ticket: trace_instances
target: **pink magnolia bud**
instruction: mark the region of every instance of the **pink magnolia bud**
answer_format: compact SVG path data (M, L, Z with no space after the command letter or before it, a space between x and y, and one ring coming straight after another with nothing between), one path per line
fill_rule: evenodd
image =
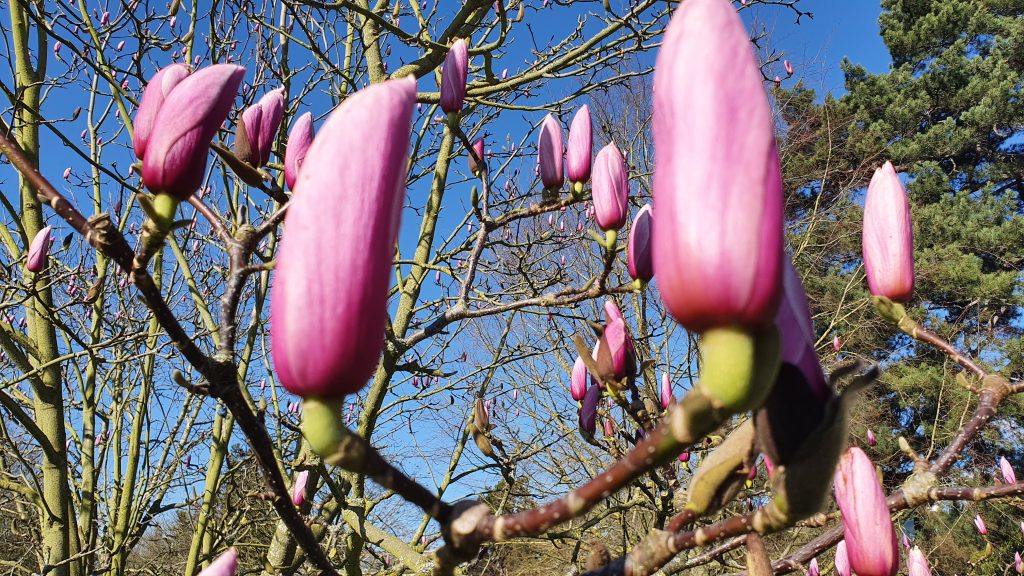
M612 423L610 419L606 418L604 421L604 433L605 437L611 437L614 435L614 431Z
M787 76L792 76L794 72L794 69L791 63L787 60L785 60L784 63L784 67L787 74Z
M405 191L409 137L417 83L410 77L379 83L350 95L330 116L312 143L292 195L277 263L275 284L271 299L271 331L274 363L283 386L294 394L334 398L359 391L373 373L383 347L388 288Z
M864 264L870 290L873 295L883 296L895 301L905 302L911 298L914 284L914 261L911 216L906 192L891 163L887 161L880 169L876 169L869 185L865 202L862 240Z
M1015 571L1019 574L1024 573L1024 561L1021 556L1019 552L1015 552L1014 561L1014 565Z
M772 323L781 292L783 241L783 206L782 183L771 111L761 83L762 75L743 24L730 3L719 0L691 0L678 7L668 27L656 64L654 83L653 134L657 157L653 178L653 197L659 213L659 225L654 228L653 251L661 295L669 311L686 329L701 332L711 328L728 326L765 327Z
M235 576L237 568L237 561L238 555L236 549L232 547L227 550L223 553L206 568L199 573L199 576Z
M313 119L311 113L308 112L299 116L293 124L288 137L288 143L285 151L284 168L286 183L289 189L294 189L300 170L310 146L314 138Z
M907 558L908 570L908 576L931 576L931 570L925 557L921 550L916 546L910 550Z
M904 532L902 535L902 543L905 550L909 552L909 551L911 547L910 541L908 537Z
M483 164L486 167L485 150L485 143L483 138L479 138L472 144L473 151ZM475 176L480 176L481 171L480 170L481 165L477 161L473 154L468 154L469 158L469 168L471 173Z
M125 40L122 40L116 45L115 50L119 52L123 50L125 44ZM124 81L127 82L127 81L128 80Z
M62 46L62 42L58 40L54 42L53 47L53 52L55 56L59 56Z
M101 26L105 26L109 25L110 20L110 16L109 11L105 11L101 14L100 23Z
M628 242L627 259L628 270L631 277L644 282L648 282L653 278L654 274L651 245L653 221L653 212L650 204L645 204L638 212L632 223Z
M157 113L175 86L189 74L188 68L183 64L173 64L160 70L148 81L135 116L133 139L133 147L137 157L143 160Z
M152 123L152 131L144 148L142 178L147 188L156 193L165 193L184 201L199 188L205 172L210 143L230 110L245 69L236 65L220 64L202 69L178 82L162 102Z
M689 461L691 457L691 453L687 451L680 454L677 458L679 461L684 463L689 462Z
M29 272L38 273L46 268L48 261L48 253L51 242L51 238L52 226L45 226L36 233L29 246L26 262L26 268Z
M563 146L561 126L558 121L552 114L548 114L544 119L541 126L538 143L538 157L540 176L545 189L558 191L564 182L563 171Z
M583 105L576 113L571 123L568 138L566 157L566 168L569 181L573 183L585 183L591 176L592 132L591 118L588 105Z
M309 472L308 470L302 470L296 474L291 494L292 502L294 506L301 506L305 501Z
M462 109L466 92L468 65L468 48L465 40L460 38L453 43L447 54L443 65L440 92L440 104L443 111L448 114L457 113Z
M1016 484L1017 481L1014 469L1005 457L1001 457L999 463L1000 468L1004 481L1008 484Z
M598 343L604 342L608 344L611 359L610 374L614 379L620 379L631 373L635 364L633 345L622 313L613 299L609 298L605 301L604 307L606 318L603 338ZM601 367L602 353L595 348L595 359Z
M852 446L840 459L834 480L835 497L841 512L851 568L859 576L894 576L899 568L898 543L892 524L885 496L871 460L861 449Z
M276 137L283 117L285 104L284 99L284 88L280 87L267 93L255 104L246 109L241 116L244 127L250 154L246 160L253 166L258 167L265 165L269 160L273 143Z
M662 374L660 395L661 405L663 409L667 409L675 400L672 393L670 379L667 373Z
M851 570L847 551L846 540L841 540L836 547L834 562L837 574L840 576L851 576Z
M625 224L628 214L628 171L623 157L614 143L610 143L599 151L595 161L592 186L593 199L596 221L599 227L605 231L620 229Z
M812 558L808 566L807 576L820 576L820 571L817 560L816 558Z
M974 524L979 534L985 537L988 533L987 527L984 521L980 515L977 515L974 520Z
M570 391L572 398L577 401L581 401L586 393L586 388L587 370L582 358L578 356L575 361L572 369Z
M832 346L833 344L833 350L838 353L841 350L842 346L842 342L841 338L837 335L833 338Z
M868 429L867 434L867 441L869 446L872 447L876 446L877 442L876 436L872 430Z

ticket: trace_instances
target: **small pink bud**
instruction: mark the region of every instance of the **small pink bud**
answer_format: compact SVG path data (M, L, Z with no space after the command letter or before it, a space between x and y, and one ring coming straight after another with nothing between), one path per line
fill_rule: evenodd
M63 179L67 181L70 178L72 171L71 167L67 167L64 171L63 174Z
M249 158L242 158L255 167L264 166L269 160L273 144L278 132L283 117L285 104L284 99L284 88L280 87L267 93L255 104L246 109L242 115L242 121L244 125L250 153Z
M607 437L612 437L614 434L613 426L610 419L606 418L604 422L604 435Z
M781 87L781 80L780 76L776 75L773 80L774 85L777 89Z
M53 45L53 52L55 56L59 56L59 54L62 48L62 42L60 41L55 41Z
M443 111L447 114L457 113L462 109L466 92L468 68L468 47L465 40L460 38L453 43L447 54L443 65L440 92L440 104Z
M503 80L506 80L508 76L508 69L506 68L502 69L501 78Z
M586 393L587 370L582 358L577 357L572 370L571 379L570 392L573 399L577 401L582 401Z
M125 42L126 41L122 40L116 45L116 51L120 52L124 48Z
M907 560L909 576L931 576L931 571L925 556L919 548L915 546L909 552Z
M624 159L614 143L610 143L599 151L595 161L592 186L596 220L599 227L605 231L620 229L625 223L628 216L628 195L629 191L628 172Z
M792 76L794 72L794 69L791 63L787 60L785 60L784 63L784 67L787 74L787 76Z
M638 279L644 282L648 282L653 278L654 274L651 245L653 221L653 212L650 204L645 204L638 212L631 226L627 254L627 265L630 276L634 279Z
M29 246L26 262L26 269L31 272L38 273L46 268L48 261L48 253L51 242L51 238L52 226L46 226L37 232Z
M869 446L872 447L876 446L877 442L875 434L872 430L868 429L867 434L867 441Z
M1017 482L1015 472L1012 466L1005 457L1001 457L999 463L1000 468L1004 481L1008 484L1016 484Z
M291 494L292 502L294 506L301 506L305 501L309 472L308 470L303 470L296 474Z
M838 353L841 350L842 346L842 342L841 338L837 335L833 338L832 346L833 344L833 350Z
M865 202L862 240L864 264L870 291L874 295L886 297L894 301L904 302L910 299L914 284L914 261L911 216L906 192L891 162L887 161L882 167L876 170L869 185Z
M481 171L480 169L481 165L476 158L479 158L485 167L486 166L485 151L484 153L485 143L483 138L479 138L473 143L472 148L475 154L468 154L469 160L469 168L471 173L475 176L480 176Z
M1014 565L1015 571L1019 574L1024 573L1024 559L1023 561L1019 552L1015 552L1014 561Z
M563 150L562 129L557 119L550 112L544 119L541 126L538 143L538 160L541 179L545 189L559 191L564 181L563 170Z
M311 113L307 112L301 115L293 124L289 133L287 146L285 152L284 167L286 183L289 189L293 189L297 181L299 172L314 138L313 119Z
M662 373L660 395L661 405L663 409L667 409L675 400L672 393L670 379L667 373Z
M809 564L807 574L809 576L820 576L820 571L817 560L816 558L812 558L811 562Z
M571 123L568 138L566 158L566 168L569 181L573 183L584 183L589 180L591 173L592 133L591 118L588 105L583 105L576 113Z
M271 299L271 334L273 358L280 381L290 391L301 396L337 397L360 391L375 370L384 345L385 317L394 251L405 194L409 140L416 89L415 79L408 77L376 84L352 94L332 112L311 145L298 178L286 218Z
M851 567L858 576L894 576L899 568L898 543L892 524L886 499L872 462L860 448L852 447L839 460L834 481L835 498L840 508Z
M101 16L100 20L100 24L101 26L105 26L109 25L110 20L110 16L109 11L104 11Z
M653 230L653 253L660 294L670 312L687 329L699 332L722 326L764 327L772 324L781 293L783 241L783 194L772 112L762 85L762 76L746 29L730 3L719 0L689 0L675 9L657 59L654 77L653 136L657 157L653 178L653 192L659 223Z
M689 462L689 461L691 457L691 453L687 451L688 452L682 452L677 458L679 461L684 463Z
M974 524L977 530L980 535L984 536L988 534L988 530L986 525L984 521L980 515L977 515L974 520Z
M238 555L236 549L232 547L227 550L223 553L206 568L200 572L198 576L235 576L237 568L237 561Z

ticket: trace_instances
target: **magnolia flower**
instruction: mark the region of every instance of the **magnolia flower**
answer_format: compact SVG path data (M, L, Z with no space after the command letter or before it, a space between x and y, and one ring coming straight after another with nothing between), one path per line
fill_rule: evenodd
M675 400L671 390L671 384L670 379L667 373L662 374L660 395L661 405L663 409L667 409Z
M841 512L845 539L851 568L859 576L894 576L899 568L898 543L892 524L885 496L871 460L860 448L852 447L840 458L834 481L835 496Z
M285 104L284 99L284 88L280 87L267 93L257 102L244 111L239 121L239 125L236 131L235 151L239 158L256 168L265 165L269 160L273 143L276 138L284 113Z
M563 151L562 130L558 121L552 114L548 114L543 120L540 130L538 144L538 160L541 179L545 190L557 192L561 187L564 181L563 172Z
M1012 466L1005 457L1001 457L999 463L1000 468L1004 481L1008 484L1016 484L1017 482L1015 472Z
M817 559L813 557L808 566L808 570L807 572L808 576L820 576L820 572Z
M481 173L481 166L486 167L485 148L485 143L483 138L479 138L472 144L472 153L468 153L469 161L469 169L472 174L479 177Z
M837 572L839 576L851 576L851 570L847 551L846 540L841 540L836 547L834 563Z
M891 162L887 162L882 167L876 170L869 185L865 203L862 241L864 264L870 290L873 295L882 296L894 301L906 301L910 299L914 284L914 261L911 216L906 192Z
M38 273L42 271L46 268L48 261L48 253L51 242L51 238L52 226L46 226L37 232L30 243L26 260L26 268L29 272Z
M572 398L577 401L582 401L586 393L586 387L587 371L586 366L581 357L577 356L572 369L570 391Z
M238 555L236 549L232 547L227 550L200 572L198 576L235 576L237 568L237 561Z
M974 524L977 530L980 535L985 536L989 533L986 525L984 521L980 515L976 515L974 520Z
M653 222L653 212L650 204L645 204L638 212L631 225L627 253L627 265L630 276L634 279L643 282L649 282L654 275L651 246L651 242Z
M916 546L910 550L907 558L908 570L909 576L931 576L931 570L925 557L921 550Z
M148 122L151 129L142 137L141 145L136 131L135 151L143 161L142 178L147 188L156 193L164 193L184 201L198 189L204 176L210 144L230 110L236 93L245 71L242 67L220 63L203 69L182 78L182 69L175 69L159 79L159 85L152 87L154 91L152 102L147 107L146 98L153 83L147 86L136 120L138 126L144 114L154 114Z
M599 152L595 161L592 186L593 201L595 210L595 218L598 225L603 231L618 230L625 224L628 214L628 171L623 157L614 143L610 143Z
M298 179L299 172L314 138L313 119L311 113L307 112L299 117L293 124L289 133L287 146L285 151L284 168L286 183L289 189L293 189Z
M462 109L466 92L468 68L468 47L465 40L460 38L453 43L447 54L443 65L440 92L440 104L443 111L447 114L457 113Z
M589 180L591 173L592 135L592 127L589 109L588 105L583 105L576 113L570 126L566 157L566 168L569 181L580 186L578 191L582 190L582 184Z
M772 324L781 292L783 241L783 206L782 183L771 109L763 89L761 72L742 21L729 3L718 0L688 0L675 10L654 68L653 135L657 158L653 178L653 194L659 220L653 235L654 263L659 276L659 291L670 312L687 329L699 332L722 326L766 327Z
M385 320L394 249L405 192L408 150L416 84L412 76L376 84L351 95L332 113L318 133L307 154L290 203L277 260L276 276L271 298L271 332L274 363L282 384L294 394L332 399L359 391L372 375L384 345Z
M291 494L292 502L294 506L301 506L305 501L309 472L308 470L302 470L296 474Z

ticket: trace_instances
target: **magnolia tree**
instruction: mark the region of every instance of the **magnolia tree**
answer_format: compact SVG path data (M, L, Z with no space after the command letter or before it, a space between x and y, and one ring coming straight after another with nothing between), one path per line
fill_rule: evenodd
M838 363L842 342L814 329L812 309L792 257L802 226L786 238L786 197L770 93L795 71L765 46L756 10L804 18L797 1L575 2L312 2L149 5L135 1L122 5L11 3L5 90L12 102L0 134L0 149L19 180L6 194L0 331L3 421L0 488L8 502L2 560L16 573L364 573L507 574L553 570L605 574L677 573L719 561L757 575L831 569L845 575L929 574L927 554L911 544L899 513L935 503L1019 496L1024 489L1004 459L1000 484L959 483L946 475L1005 400L1024 387L958 350L907 313L915 278L911 217L904 181L891 163L880 162L863 196L863 266L870 302L891 327L947 356L978 400L951 441L923 455L901 438L904 472L888 495L867 453L850 443L847 416L881 369L854 352Z

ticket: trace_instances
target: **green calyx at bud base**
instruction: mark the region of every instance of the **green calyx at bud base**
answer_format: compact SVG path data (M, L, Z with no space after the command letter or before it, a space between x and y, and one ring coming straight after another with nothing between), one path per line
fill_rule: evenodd
M147 211L148 214L160 231L169 231L174 221L176 211L180 201L170 194L158 193L152 199Z
M770 393L779 369L780 347L777 329L773 327L762 331L736 326L711 328L702 333L699 345L701 362L700 389L715 407L736 413L760 407Z
M326 460L331 460L350 434L344 425L342 419L342 412L344 404L343 397L333 398L326 398L309 396L303 399L302 434L309 443L312 450Z

